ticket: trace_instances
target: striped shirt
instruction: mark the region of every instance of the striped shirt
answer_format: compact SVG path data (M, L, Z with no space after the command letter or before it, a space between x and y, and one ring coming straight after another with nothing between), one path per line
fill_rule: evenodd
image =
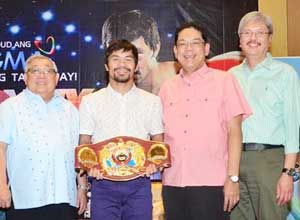
M231 72L232 72L238 81L253 111L253 115L244 121L242 125L243 133L243 143L258 143L280 145L284 145L286 154L291 153L295 153L299 151L299 100L299 82L296 71L289 65L273 59L271 55L268 53L264 61L260 63L252 70L250 70L245 59L243 63L229 70Z

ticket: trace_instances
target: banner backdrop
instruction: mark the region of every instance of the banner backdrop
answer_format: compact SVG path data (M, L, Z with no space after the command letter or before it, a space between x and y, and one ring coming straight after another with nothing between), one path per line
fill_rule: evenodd
M183 22L194 20L200 22L208 31L211 44L211 57L230 51L238 49L238 41L237 28L240 18L246 13L253 10L257 10L258 5L257 0L157 0L56 0L49 1L29 0L22 1L15 0L1 0L0 6L0 88L11 95L18 93L24 88L23 78L25 61L32 53L40 53L51 57L57 64L60 74L60 78L58 87L67 98L78 104L79 100L78 95L103 87L106 82L103 62L104 48L103 36L108 35L109 29L102 26L111 17L111 38L124 38L120 34L121 28L127 25L127 37L142 25L137 22L141 20L133 16L122 16L130 11L135 10L154 20L153 24L158 30L158 35L156 40L147 57L142 49L149 50L149 42L139 47L140 58L145 58L144 70L151 68L150 63L170 69L173 64L165 61L173 61L172 49L173 45L175 28ZM147 31L147 37L154 33L155 27ZM130 29L130 23L137 25ZM142 74L147 75L147 70Z
M217 68L226 69L238 63L236 59L236 52L229 52L238 50L238 40L237 29L240 18L249 11L257 10L258 6L257 0L142 0L51 0L46 1L32 0L1 0L0 5L0 93L4 92L10 96L14 96L25 88L23 80L25 60L32 54L39 53L50 57L56 62L60 74L60 78L58 87L62 95L78 106L81 96L105 86L106 82L103 59L106 41L126 37L139 48L139 74L141 79L136 82L139 86L149 91L156 93L162 81L176 73L178 67L174 60L172 51L175 28L184 22L193 20L197 21L207 29L211 45L210 60L210 65ZM292 210L287 220L300 220L298 186L295 182L296 190L291 204ZM161 201L154 201L154 218L161 219L163 211L161 207ZM286 62L291 63L300 72L300 58L280 58ZM155 77L148 79L151 74Z
M257 0L126 0L22 0L1 0L0 5L0 90L4 90L8 95L13 96L23 90L25 86L23 81L25 60L32 54L39 53L51 57L57 64L60 75L58 87L62 95L78 106L83 95L105 86L106 82L103 59L106 41L112 40L116 38L127 38L137 46L139 51L139 75L138 86L152 92L156 93L163 81L176 73L178 66L174 61L172 49L174 42L174 31L181 23L194 20L202 24L208 31L211 50L209 57L214 57L221 54L238 49L238 40L237 29L240 18L249 11L257 10L258 6ZM160 183L153 184L153 207L154 219L163 219L163 210L160 195ZM224 69L228 68L217 60L215 64ZM85 212L85 217L89 217L89 212Z

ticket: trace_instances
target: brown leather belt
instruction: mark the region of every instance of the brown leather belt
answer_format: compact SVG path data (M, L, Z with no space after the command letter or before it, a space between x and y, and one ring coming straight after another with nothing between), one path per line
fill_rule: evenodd
M144 140L132 137L121 136L113 138L94 144L81 145L75 148L75 168L78 169L88 170L94 167L99 169L105 179L117 181L127 181L145 175L146 167L150 164L154 164L157 168L162 167L169 167L171 166L169 146L162 142Z
M243 143L243 151L260 151L269 149L284 148L284 145L274 145L268 144L252 143Z

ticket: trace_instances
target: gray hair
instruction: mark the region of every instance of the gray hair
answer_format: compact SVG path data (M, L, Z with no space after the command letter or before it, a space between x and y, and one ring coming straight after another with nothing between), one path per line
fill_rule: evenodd
M39 59L43 59L47 60L52 64L53 68L57 74L58 70L57 67L54 61L50 58L46 56L39 54L35 54L31 55L26 61L25 66L25 72L26 74L29 70L31 64L34 60Z
M252 11L243 16L243 17L240 21L238 29L238 34L240 34L245 25L250 22L261 22L265 24L268 29L269 34L273 34L273 27L272 18L269 16L265 15L261 12L257 11Z

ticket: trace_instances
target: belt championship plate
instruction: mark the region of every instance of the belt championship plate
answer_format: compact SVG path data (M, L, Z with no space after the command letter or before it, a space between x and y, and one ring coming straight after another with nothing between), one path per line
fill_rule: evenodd
M150 164L154 164L157 168L164 167L171 167L169 146L162 142L152 141L148 141L136 138L124 136L119 136L94 144L79 145L75 151L75 168L78 169L88 170L94 167L99 169L105 179L116 181L125 181L137 178L137 177L145 175L146 167Z

